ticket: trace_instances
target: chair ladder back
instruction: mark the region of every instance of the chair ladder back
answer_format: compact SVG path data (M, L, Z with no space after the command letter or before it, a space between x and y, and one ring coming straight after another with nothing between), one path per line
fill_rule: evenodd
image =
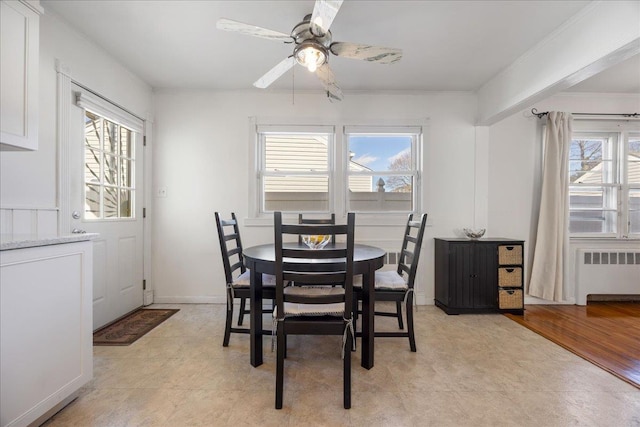
M244 264L242 248L238 224L235 213L231 213L232 220L227 220L221 219L219 213L215 212L216 223L218 232L219 240L226 280L228 284L233 283L233 273L240 268L241 273L245 273L246 269ZM238 259L233 265L231 259L237 255ZM235 242L229 247L227 242ZM232 231L228 229L232 226Z
M413 221L413 214L409 214L406 227L397 271L400 276L405 272L407 273L407 283L409 288L413 288L418 265L419 265L419 258L426 224L427 214L422 214L419 221ZM413 245L412 251L409 248L409 242ZM411 235L413 229L416 235Z
M274 231L276 271L276 302L278 313L282 313L284 309L284 302L290 302L308 304L324 304L345 302L345 307L351 307L352 299L353 265L355 214L349 213L347 225L340 225L325 223L303 224L282 224L282 212L274 212ZM284 243L283 235L299 235L302 234L346 235L346 244L336 247L335 242L329 243L324 249L315 249L307 248L299 243L297 245ZM284 294L284 284L290 282L299 282L308 285L323 285L344 284L345 293L317 296L303 296L292 294ZM295 262L296 259L312 260L312 262ZM336 260L334 262L323 260Z

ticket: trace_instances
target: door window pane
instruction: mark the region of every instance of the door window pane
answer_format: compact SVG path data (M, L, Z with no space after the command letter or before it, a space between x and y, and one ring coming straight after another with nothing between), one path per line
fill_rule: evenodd
M100 205L101 207L100 187L96 185L86 185L85 190L85 219L97 219L101 217L101 212Z
M106 152L117 154L118 147L117 142L118 138L118 134L117 130L119 125L105 119L103 120L104 126L104 133L103 150Z
M100 159L101 153L100 151L91 147L87 146L85 149L85 183L100 183L100 167L101 163Z
M131 187L132 183L131 181L132 175L131 164L132 166L132 161L127 159L121 159L120 172L120 187Z
M102 132L101 125L101 118L98 116L86 110L85 119L85 142L86 146L96 149L100 149L101 137Z
M84 155L85 163L84 173L85 187L85 219L105 219L130 218L134 216L133 204L135 196L135 183L133 179L133 172L135 161L134 154L135 132L90 111L85 111L85 151Z
M116 157L104 153L104 184L117 185L117 170L118 170Z
M124 127L120 127L120 152L119 154L125 157L132 157L132 148L131 144L132 138L132 131Z
M117 188L111 187L104 187L103 209L104 217L107 218L117 218L119 213L118 192Z
M131 206L131 190L121 189L120 192L120 196L119 205L120 209L119 216L122 217L132 217Z

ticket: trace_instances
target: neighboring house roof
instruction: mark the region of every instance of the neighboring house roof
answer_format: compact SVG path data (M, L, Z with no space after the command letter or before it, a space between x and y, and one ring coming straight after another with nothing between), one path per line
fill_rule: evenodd
M602 178L604 163L600 162L590 170L584 173L584 174L574 181L574 183L585 184L591 184L598 185L602 184ZM628 167L628 178L627 182L632 183L640 183L640 156L633 154L629 154L627 163Z

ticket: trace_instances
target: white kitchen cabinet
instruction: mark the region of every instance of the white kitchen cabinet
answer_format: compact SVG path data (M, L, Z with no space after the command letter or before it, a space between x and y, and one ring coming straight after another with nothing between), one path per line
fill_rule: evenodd
M39 59L39 17L42 11L39 1L25 0L1 0L0 6L0 150L38 150L38 91Z
M92 241L86 240L35 247L0 250L0 427L26 426L34 423L38 425L76 397L80 388L93 378L92 319Z

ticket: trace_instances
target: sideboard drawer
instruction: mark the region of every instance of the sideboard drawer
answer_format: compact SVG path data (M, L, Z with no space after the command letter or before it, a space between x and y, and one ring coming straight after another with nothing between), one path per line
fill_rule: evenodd
M499 245L498 248L498 264L503 265L507 265L522 264L523 262L522 245Z
M522 267L499 267L498 270L498 287L522 287L523 283L522 274Z

